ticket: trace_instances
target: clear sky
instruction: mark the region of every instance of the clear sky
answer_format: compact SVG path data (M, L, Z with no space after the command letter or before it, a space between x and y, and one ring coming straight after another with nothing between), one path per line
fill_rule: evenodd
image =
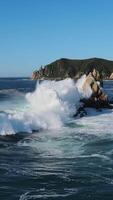
M99 57L113 60L113 0L0 0L0 76L31 76L32 71L59 58L72 58L76 59L82 58Z

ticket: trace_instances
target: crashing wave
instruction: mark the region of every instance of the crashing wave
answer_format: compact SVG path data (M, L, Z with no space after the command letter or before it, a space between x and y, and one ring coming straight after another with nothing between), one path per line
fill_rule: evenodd
M37 85L35 91L26 95L27 105L23 112L17 112L13 114L0 114L0 135L14 134L18 132L27 132L31 133L33 130L46 129L57 129L62 127L76 112L79 105L79 100L83 97L87 98L91 96L92 92L88 84L84 91L82 87L86 78L85 75L75 83L72 79L67 79L60 81L43 81L40 85L37 81Z

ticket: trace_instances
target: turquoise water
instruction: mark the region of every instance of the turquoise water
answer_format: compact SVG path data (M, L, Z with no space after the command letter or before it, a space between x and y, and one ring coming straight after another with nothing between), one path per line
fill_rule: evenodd
M12 136L0 136L0 200L12 200L49 199L62 200L60 199L71 200L85 200L89 199L94 200L108 200L113 199L113 121L113 115L112 110L104 110L101 112L89 109L88 111L88 116L80 119L72 119L65 123L64 126L58 129L47 130L41 129L32 133L22 132L16 134ZM0 107L1 113L10 113L19 112L23 109L24 110L27 102L25 96L26 93L35 90L36 82L29 80L6 80L0 80L1 85L0 89ZM104 85L105 89L112 98L113 82L105 82ZM8 88L6 87L8 82Z

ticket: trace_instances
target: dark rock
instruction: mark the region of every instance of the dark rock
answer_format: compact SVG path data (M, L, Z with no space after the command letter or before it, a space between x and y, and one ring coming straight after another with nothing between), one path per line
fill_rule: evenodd
M80 118L86 116L87 115L87 111L85 110L84 106L80 106L77 111L76 114L75 113L73 117L75 117L79 116Z
M82 101L84 103L84 107L89 107L97 109L97 110L103 108L113 109L113 105L110 104L109 99L108 101L98 100L93 99L95 98L92 98L88 99L81 99L81 103Z

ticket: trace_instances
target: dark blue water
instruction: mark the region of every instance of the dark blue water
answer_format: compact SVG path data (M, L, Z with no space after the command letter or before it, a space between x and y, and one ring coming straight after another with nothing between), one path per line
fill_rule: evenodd
M52 131L54 132L48 130L36 132L32 134L21 133L13 136L0 136L0 200L26 200L43 199L52 200L50 199L59 200L108 200L113 199L113 126L113 116L112 111L106 110L99 113L93 111L93 115L89 113L89 118L75 120L68 124L62 130ZM35 88L36 82L34 81L22 79L14 80L3 79L5 80L0 80L0 104L5 106L6 102L10 101L14 102L13 96L16 96L15 91L19 91L23 95L27 92L32 92ZM112 98L113 82L105 82L104 86L106 90Z
M20 91L27 92L27 91L29 92L33 90L34 90L36 83L36 81L34 80L29 79L31 78L0 78L0 90L11 89L15 89Z

